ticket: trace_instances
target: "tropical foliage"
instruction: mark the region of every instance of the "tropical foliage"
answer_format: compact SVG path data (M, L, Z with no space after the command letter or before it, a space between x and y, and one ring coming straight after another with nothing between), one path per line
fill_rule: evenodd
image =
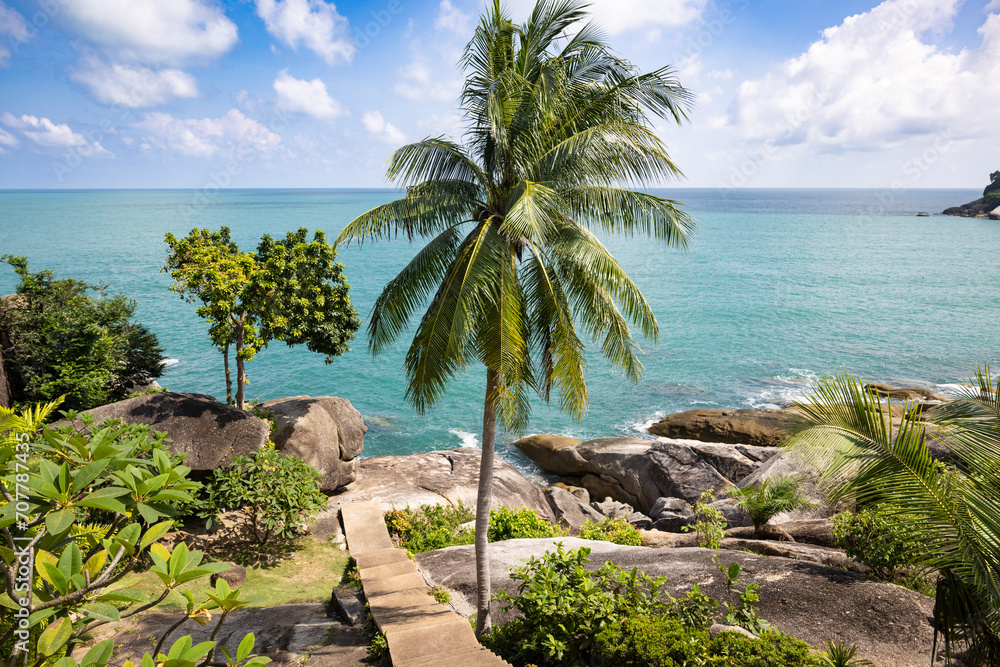
M703 492L693 507L695 522L681 528L681 532L695 532L699 546L703 548L716 549L720 548L722 540L725 536L725 529L728 523L722 511L713 505L715 498L712 490L708 489Z
M141 324L132 321L136 306L135 302L120 294L108 296L104 285L93 285L71 278L58 279L52 271L30 272L27 257L4 255L1 260L13 267L20 278L15 297L6 300L0 310L0 327L4 340L2 352L4 367L9 377L14 403L23 406L64 396L63 406L69 409L87 409L126 398L135 386L148 384L164 372L163 352L155 335Z
M743 489L736 488L731 490L728 495L736 504L747 512L754 526L755 534L760 537L762 527L778 514L816 506L801 490L804 479L798 476L778 476L771 479L766 479L759 483Z
M340 264L335 262L336 254L321 231L316 231L312 241L308 243L306 228L287 233L285 239L276 240L265 234L255 252L243 252L233 240L226 226L218 232L194 229L182 240L169 233L165 237L169 250L165 268L175 281L170 289L188 301L201 303L196 312L209 323L209 337L223 354L228 401L245 410L244 392L246 381L245 363L274 340L284 341L290 346L305 344L310 351L326 355L326 364L346 352L361 322L351 304ZM237 372L236 393L233 397L229 358L230 347L235 348Z
M481 470L476 529L479 633L489 626L490 585L486 550L496 423L513 432L527 425L532 391L548 399L554 391L562 408L581 416L587 405L583 336L593 338L606 358L634 381L642 371L639 349L628 326L631 322L647 337L657 339L658 326L647 301L593 232L640 234L683 248L694 224L672 201L616 185L633 186L672 178L680 174L653 128L652 117L681 123L692 99L668 67L644 74L610 50L597 27L586 22L585 3L579 0L539 0L526 24L516 25L498 0L494 1L482 18L461 60L467 76L461 99L467 127L463 143L437 136L398 149L389 160L388 179L408 188L405 197L364 213L340 232L338 245L403 235L426 242L414 258L384 289L373 308L369 328L369 350L378 355L398 338L418 308L426 307L406 356L407 400L421 412L431 408L442 396L451 378L476 363L486 368Z
M908 411L896 427L889 407L865 388L859 379L846 374L822 381L806 401L800 405L797 432L788 442L791 452L822 470L834 502L847 501L863 506L882 503L898 508L892 518L903 524L913 541L930 546L919 554L914 566L937 577L935 628L942 636L949 655L955 647L966 647L974 658L988 664L1000 664L1000 467L1000 385L992 378L988 367L978 370L970 388L956 399L937 408L925 420L915 411ZM930 436L949 453L948 460L936 461L927 442Z
M164 664L185 667L215 663L215 641L192 645L191 636L182 636L161 654L165 641L189 618L205 625L217 614L215 634L230 612L248 604L221 579L202 602L182 587L189 582L230 568L225 564L203 562L203 554L180 543L170 551L159 542L171 527L179 504L189 503L198 484L187 479L189 471L165 448L165 434L151 435L147 426L105 424L79 431L41 427L57 406L55 402L19 413L0 409L0 494L5 502L0 510L0 565L5 583L0 598L0 643L9 666L51 664L60 667L104 667L112 657L113 645L110 639L98 643L81 656L76 649L96 627L125 619L160 604L172 590L187 599L187 611L160 639L152 652L141 659L142 667ZM145 560L162 585L159 595L148 596L122 584L122 579ZM225 652L227 667L263 664L271 660L252 655L254 636L246 635L234 657Z

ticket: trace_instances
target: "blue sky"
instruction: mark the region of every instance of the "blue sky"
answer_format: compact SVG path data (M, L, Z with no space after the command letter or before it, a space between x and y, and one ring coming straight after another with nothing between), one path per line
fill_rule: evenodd
M403 143L443 134L461 138L458 58L483 6L481 0L54 0L0 0L0 188L384 187L385 159ZM593 0L592 11L614 48L644 70L674 64L684 85L699 94L697 106L684 126L656 125L687 179L669 185L696 187L982 187L1000 164L1000 0L791 1L787 0ZM508 0L515 19L525 18L534 0Z

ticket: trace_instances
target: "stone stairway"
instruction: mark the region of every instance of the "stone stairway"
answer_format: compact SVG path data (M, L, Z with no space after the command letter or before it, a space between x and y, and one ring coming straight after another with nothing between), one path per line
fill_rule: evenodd
M393 547L378 501L349 503L341 508L341 516L350 552L357 564L365 595L375 623L386 638L393 667L428 667L453 664L457 667L498 667L510 665L480 645L468 620L454 612L449 606L438 603L429 593L429 588L405 550Z

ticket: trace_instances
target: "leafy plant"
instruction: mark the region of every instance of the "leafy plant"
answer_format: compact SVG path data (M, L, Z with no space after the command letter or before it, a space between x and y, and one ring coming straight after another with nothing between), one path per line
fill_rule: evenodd
M617 624L608 624L596 637L598 658L592 664L620 667L679 667L701 665L751 667L806 667L814 664L808 644L787 635L768 631L757 638L731 632L722 632L713 640L704 629L686 629L671 618L638 616Z
M107 286L90 284L70 278L57 279L53 271L30 272L27 257L3 255L0 260L12 266L20 278L15 297L0 308L0 329L5 332L10 344L2 350L4 367L8 375L15 403L21 407L40 401L49 401L62 396L64 407L72 409L87 409L127 398L133 385L145 385L165 372L163 352L155 335L142 325L132 321L136 306L135 302L121 294L106 296Z
M474 538L472 531L458 528L473 518L472 512L460 501L457 506L439 505L425 505L415 509L391 510L385 513L385 521L390 534L396 536L402 546L412 553L419 553L461 544L471 544Z
M817 657L818 664L822 667L868 667L873 665L873 663L865 659L855 657L857 651L856 647L849 647L835 640L830 640L825 645L825 651Z
M843 549L848 556L870 568L875 576L892 581L897 579L901 569L919 564L924 546L914 538L908 527L914 520L902 507L881 503L870 505L855 513L845 512L833 517L833 531L837 546Z
M374 355L391 348L418 309L426 305L406 357L407 400L421 413L437 404L452 377L478 362L485 375L482 463L477 502L477 634L490 628L490 587L487 541L496 428L519 432L528 422L533 390L547 400L554 391L562 408L579 417L586 411L585 358L581 332L594 340L605 357L633 381L643 370L630 322L655 341L659 332L653 312L639 290L593 232L640 234L683 248L695 225L674 201L617 186L650 184L679 174L653 127L656 118L681 123L693 98L667 66L645 75L613 52L587 17L584 0L540 0L523 26L515 23L499 0L493 0L482 17L461 61L467 75L461 102L467 129L463 145L441 136L401 147L389 160L387 178L406 188L406 197L375 208L350 222L337 238L337 245L400 235L421 238L421 251L385 288L373 306L368 340Z
M669 603L662 593L666 578L652 578L636 570L625 571L609 562L592 575L584 568L591 550L587 548L565 550L557 542L557 551L545 553L542 559L530 558L525 566L512 568L510 577L519 582L517 596L512 596L503 590L497 598L504 602L505 611L515 609L523 615L514 622L515 628L499 635L498 639L510 641L510 635L516 632L520 646L516 659L541 663L573 664L583 659L589 652L595 635L606 623L619 621L629 615L662 613L669 609Z
M711 504L715 502L715 497L711 490L705 490L694 505L695 524L681 527L682 532L695 532L698 538L699 547L711 549L718 549L721 545L721 541L725 535L725 529L728 523L722 512Z
M725 578L727 593L729 600L722 603L725 624L741 627L755 634L759 634L769 629L769 624L758 616L756 604L759 600L757 593L759 586L754 583L745 583L738 578L742 570L741 566L735 562L727 566L723 565L718 556L714 556L713 561Z
M779 476L771 479L766 479L756 485L743 489L735 488L729 491L729 495L737 505L747 511L753 523L756 536L761 537L761 528L780 513L817 506L800 491L805 479L799 476Z
M326 497L320 490L321 474L298 457L282 454L271 447L265 447L251 457L241 456L232 457L228 465L213 472L206 485L202 511L210 526L220 512L228 510L240 510L241 524L238 531L246 539L260 546L266 545L271 539L290 540L301 532L302 525L326 507Z
M948 659L956 646L968 648L967 655L988 664L1000 664L1000 520L1000 418L1000 383L995 383L988 366L978 370L969 390L925 416L908 410L897 427L887 406L858 379L846 374L823 380L797 409L797 431L786 445L793 454L820 470L831 489L831 501L862 505L886 503L906 508L905 529L915 542L926 545L914 567L926 573L939 573L935 599L935 637L942 636ZM953 462L935 462L926 440L929 429L953 457Z
M351 304L340 264L335 262L336 252L326 241L323 231L316 231L312 241L308 243L306 228L287 233L284 240L276 240L264 234L255 253L242 251L232 239L228 226L217 232L194 229L182 240L169 233L164 238L170 249L164 266L174 280L171 290L190 302L201 301L197 314L209 323L209 338L223 353L228 403L233 400L238 408L245 409L244 391L246 382L245 364L273 340L282 340L290 346L305 344L310 351L324 354L326 363L345 353L361 322ZM233 397L229 361L230 346L235 347L237 372L235 397Z
M172 526L177 503L190 502L198 484L187 479L189 470L164 450L164 433L151 440L148 428L109 424L80 432L45 427L37 431L58 404L52 403L19 414L0 408L0 492L5 502L0 511L0 531L5 543L0 548L0 565L6 584L0 596L0 646L11 648L9 666L50 662L59 667L103 667L111 660L112 640L97 643L77 662L74 652L86 635L101 625L119 621L151 608L188 582L229 569L227 564L202 562L203 554L180 543L171 551L158 542ZM179 667L206 667L213 660L215 641L192 646L190 636L177 639L165 655L159 652L167 638L189 618L209 622L212 610L222 610L213 634L213 640L228 612L247 604L221 580L203 603L196 603L190 591L182 590L188 601L188 612L162 636L152 655L143 656L141 663L147 667L169 660ZM149 597L119 582L147 558L163 590ZM229 667L263 664L270 660L251 655L253 638L243 640L236 658L228 660ZM108 523L83 525L77 513L104 512Z
M562 537L567 532L540 517L535 511L524 507L516 509L511 509L502 506L490 512L489 542L493 542L514 539Z
M642 542L641 535L635 527L630 524L622 517L606 517L599 522L587 519L581 529L580 538L585 539L611 542L623 545L640 546Z
M428 594L441 604L446 604L450 602L451 598L451 593L445 588L440 586L436 586L428 590Z

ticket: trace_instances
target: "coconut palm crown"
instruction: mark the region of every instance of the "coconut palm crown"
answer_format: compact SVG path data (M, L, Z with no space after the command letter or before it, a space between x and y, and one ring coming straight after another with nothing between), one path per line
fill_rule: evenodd
M667 67L644 75L609 49L596 26L586 22L585 4L577 0L540 0L526 23L516 26L498 0L484 14L462 58L466 79L461 101L467 127L462 144L441 136L400 147L389 160L387 179L407 188L405 198L377 207L354 220L339 234L338 245L403 234L428 240L409 264L384 289L373 308L369 328L369 349L376 355L386 349L408 325L414 311L427 305L406 357L407 399L420 413L432 407L443 394L450 379L476 361L486 366L486 389L477 526L477 563L479 571L479 632L489 628L489 579L485 575L485 539L491 492L494 433L498 417L506 431L521 431L528 421L532 391L548 399L554 389L561 407L580 417L587 407L583 334L597 342L606 358L634 381L641 373L640 351L628 327L633 323L647 338L658 339L658 326L647 301L594 233L645 234L677 247L685 247L694 224L676 202L629 189L680 175L652 125L654 117L682 123L693 99Z

